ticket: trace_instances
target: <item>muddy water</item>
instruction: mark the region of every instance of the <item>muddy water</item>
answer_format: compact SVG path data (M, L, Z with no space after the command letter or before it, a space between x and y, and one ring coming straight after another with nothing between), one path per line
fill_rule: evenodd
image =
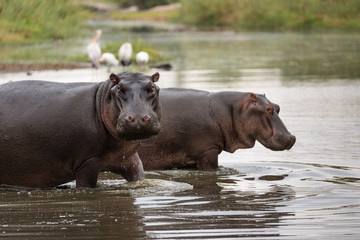
M209 90L235 90L265 93L269 99L281 106L280 115L288 128L297 138L296 145L288 152L273 152L258 144L253 149L239 150L233 154L221 153L219 162L222 167L216 171L208 172L188 170L146 172L147 180L139 183L126 183L121 177L108 173L101 174L97 189L74 189L74 183L67 184L58 189L28 191L24 189L0 189L0 239L194 239L359 239L360 232L360 34L321 34L211 33L140 33L129 37L136 38L139 34L171 56L178 56L172 62L174 68L171 72L160 71L160 87L188 87ZM90 69L34 72L29 77L25 73L5 74L0 75L0 82L24 79L40 79L58 81L100 81L107 78L106 67L96 71ZM107 40L104 33L104 41L112 41L110 36Z

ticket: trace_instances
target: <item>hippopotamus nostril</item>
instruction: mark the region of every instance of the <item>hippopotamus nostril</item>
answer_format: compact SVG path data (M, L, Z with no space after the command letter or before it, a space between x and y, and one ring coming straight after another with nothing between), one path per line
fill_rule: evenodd
M148 121L150 118L151 117L147 114L146 114L143 119L144 121Z
M290 138L289 144L287 148L285 149L290 150L292 148L296 141L296 137L293 135L291 135Z
M126 120L129 122L133 120L133 119L130 115L126 117Z

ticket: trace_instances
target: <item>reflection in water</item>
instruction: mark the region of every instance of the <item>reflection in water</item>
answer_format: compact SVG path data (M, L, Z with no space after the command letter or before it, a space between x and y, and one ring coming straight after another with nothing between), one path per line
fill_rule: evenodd
M74 189L75 185L73 182L62 186L61 189L27 191L15 189L4 189L0 190L1 199L0 208L2 213L0 217L0 237L9 238L47 237L45 238L64 236L79 239L89 238L94 239L144 239L143 224L140 220L142 219L132 196L147 196L157 194L169 194L184 191L192 190L192 186L188 184L162 180L146 180L132 183L128 183L115 174L105 173L100 176L98 188L94 189Z
M243 174L231 175L226 175L232 172L227 169L214 172L190 171L183 170L179 171L171 171L157 172L163 177L170 177L177 181L183 181L194 184L194 191L189 194L185 192L174 196L161 196L141 197L136 199L135 203L142 211L144 229L149 237L164 239L172 239L176 238L183 239L196 239L203 238L210 239L227 238L250 237L278 237L280 234L277 227L285 216L291 216L293 213L286 211L279 211L276 204L292 199L295 193L289 187L281 186L274 186L259 192L243 191L237 184Z
M290 79L303 80L307 80L317 78L324 80L331 78L350 79L358 79L360 75L360 68L355 66L360 66L360 37L356 34L348 34L345 36L341 34L311 34L307 35L298 35L283 46L282 55L279 62L283 71L283 75Z
M100 194L99 190L50 190L48 191L16 192L1 192L2 203L0 205L1 210L0 223L0 238L9 239L29 239L69 237L75 239L83 239L87 238L96 239L104 239L115 235L120 234L126 239L142 238L142 225L139 221L141 217L136 214L136 208L131 197L125 197L109 192L104 192Z
M215 172L189 171L185 170L177 171L151 172L147 174L148 179L155 177L161 180L148 180L138 183L126 183L123 179L119 180L116 175L108 173L101 175L100 183L97 189L74 189L72 184L68 184L69 188L63 187L59 190L12 191L4 189L0 191L2 201L0 208L7 211L2 211L0 228L2 237L8 238L49 237L93 238L128 239L152 237L159 238L204 238L252 236L256 237L280 236L276 229L283 217L292 215L287 211L278 211L276 204L294 198L294 193L290 188L281 186L274 186L261 192L242 191L236 184L244 176L233 169L221 169ZM184 186L193 184L193 188L180 188L181 193L176 186ZM134 192L125 192L126 189L135 191L136 198L130 197ZM179 185L171 185L175 181ZM167 192L163 190L169 185ZM158 186L156 190L152 188Z

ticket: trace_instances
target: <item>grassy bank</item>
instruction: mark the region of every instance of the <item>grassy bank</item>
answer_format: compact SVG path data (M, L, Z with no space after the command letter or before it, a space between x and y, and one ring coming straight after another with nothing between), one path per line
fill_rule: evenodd
M308 30L321 28L324 29L360 29L360 0L209 0L205 1L201 0L181 0L182 8L180 12L178 20L188 24L195 25L201 28L210 28L214 27L236 29L259 30Z
M20 65L15 65L18 63L24 64L25 67L30 66L34 63L38 64L46 70L47 65L52 66L56 69L66 66L58 63L70 63L74 64L78 67L82 64L90 63L86 50L86 47L80 47L81 52L72 53L73 45L68 41L58 43L37 44L15 45L11 45L11 44L1 47L0 63L5 64L2 69L0 68L0 72L5 71L6 66L12 69L20 69ZM131 42L133 47L133 54L132 59L135 63L135 54L140 51L145 51L149 53L150 57L150 63L152 64L168 60L164 54L150 46L149 44L140 38L138 38ZM108 52L112 52L117 58L119 49L123 42L112 42L107 44L101 44L102 53ZM85 67L86 65L81 66Z
M73 0L0 0L0 43L11 43L39 41L46 39L61 39L73 36L78 32L83 20L86 16L85 11L73 4Z
M151 11L145 10L146 11L130 12L126 13L112 12L111 15L112 20L113 19L126 20L143 20L162 21L171 21L177 17L177 13L176 11L158 12Z

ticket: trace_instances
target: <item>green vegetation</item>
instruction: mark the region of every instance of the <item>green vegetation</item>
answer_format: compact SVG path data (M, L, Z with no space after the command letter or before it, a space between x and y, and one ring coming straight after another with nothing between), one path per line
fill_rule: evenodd
M179 11L171 10L163 12L143 11L128 13L122 13L115 11L106 14L92 13L87 12L79 5L75 4L75 0L0 0L0 43L39 42L45 39L63 39L76 35L87 17L95 17L99 16L116 19L137 19L142 18L156 20L171 20L175 18L178 21L197 26L201 29L217 28L222 29L271 30L305 30L321 28L354 29L360 29L360 0L207 0L101 0L105 2L117 3L121 7L136 5L141 9L146 9L161 4L181 2L182 7ZM76 0L77 3L85 0Z
M45 39L61 39L76 35L81 27L82 21L86 16L85 11L73 4L73 0L0 0L0 43L27 42L37 41Z
M178 20L188 24L196 25L200 28L209 28L216 27L224 29L270 30L307 30L321 28L360 29L360 0L206 0L181 0L182 8Z
M111 14L111 18L116 19L126 20L130 20L147 19L157 21L172 21L177 15L177 11L157 12L146 10L145 11L131 12L126 13L112 12Z

